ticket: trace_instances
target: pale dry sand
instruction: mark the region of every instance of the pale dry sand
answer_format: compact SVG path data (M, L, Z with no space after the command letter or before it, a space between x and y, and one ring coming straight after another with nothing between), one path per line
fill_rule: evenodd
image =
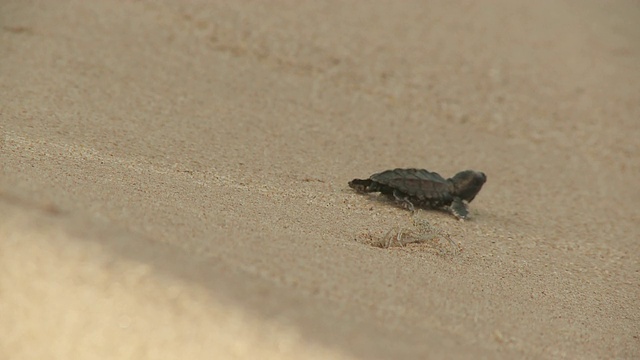
M290 1L4 1L0 3L0 359L344 358L349 359L496 358L640 358L640 39L640 5L634 1L404 1L400 2ZM392 167L424 167L447 176L466 168L485 171L489 180L471 207L473 219L462 224L443 212L420 211L416 216L459 244L458 254L442 239L387 249L372 246L390 227L411 227L408 212L376 197L356 194L347 187L348 180Z

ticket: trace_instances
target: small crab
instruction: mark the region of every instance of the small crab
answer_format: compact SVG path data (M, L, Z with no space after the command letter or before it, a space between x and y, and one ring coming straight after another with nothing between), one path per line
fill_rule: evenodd
M349 182L349 186L357 191L366 193L377 192L393 197L396 201L405 205L413 212L415 205L423 207L448 209L456 218L463 220L467 218L469 214L467 204L471 202L479 192L487 179L485 174L478 171L468 170L460 172L447 180L437 173L422 169L399 169L389 170L374 174L367 179L355 179Z

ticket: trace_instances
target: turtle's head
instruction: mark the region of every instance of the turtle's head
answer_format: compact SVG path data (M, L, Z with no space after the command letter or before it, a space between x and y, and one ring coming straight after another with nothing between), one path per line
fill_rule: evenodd
M459 197L463 200L465 200L470 203L480 191L487 179L486 175L482 172L470 170L466 170L458 173L450 179L452 181L454 189L454 195Z

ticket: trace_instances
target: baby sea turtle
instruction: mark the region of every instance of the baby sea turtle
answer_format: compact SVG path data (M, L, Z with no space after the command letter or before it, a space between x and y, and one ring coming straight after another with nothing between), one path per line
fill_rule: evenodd
M431 208L442 208L447 209L457 218L463 220L468 217L468 210L466 202L470 203L480 191L487 178L485 174L478 171L468 170L460 172L447 180L437 173L422 169L398 169L389 170L374 174L367 179L355 179L349 182L349 186L357 191L366 193L379 192L388 196L393 196L395 200L404 204L413 212L414 205Z

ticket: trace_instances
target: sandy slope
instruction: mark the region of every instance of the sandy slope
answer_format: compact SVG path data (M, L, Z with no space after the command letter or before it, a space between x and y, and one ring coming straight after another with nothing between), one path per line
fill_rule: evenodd
M5 1L0 4L0 168L0 358L102 358L389 358L640 358L640 209L640 86L640 7L634 2L558 1L425 2L325 2L95 1ZM409 213L380 199L352 193L345 182L389 167L425 167L448 176L466 167L484 171L490 180L472 205L472 219L462 224L444 213L421 210L413 221L428 221L440 237L426 243L383 249L371 245L393 226L412 228ZM457 254L443 239L447 234L459 245Z

